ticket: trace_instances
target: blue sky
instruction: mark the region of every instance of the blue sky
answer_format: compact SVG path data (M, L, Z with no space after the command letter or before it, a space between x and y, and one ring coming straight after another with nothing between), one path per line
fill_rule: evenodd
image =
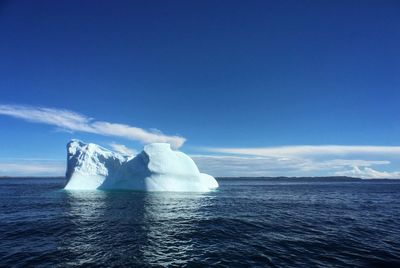
M350 175L368 177L400 177L400 135L399 114L400 88L400 3L394 1L213 1L95 1L1 1L0 7L0 175L63 175L65 167L65 145L72 137L120 150L122 145L134 151L140 151L144 143L166 140L193 157L201 169L217 176L271 176Z

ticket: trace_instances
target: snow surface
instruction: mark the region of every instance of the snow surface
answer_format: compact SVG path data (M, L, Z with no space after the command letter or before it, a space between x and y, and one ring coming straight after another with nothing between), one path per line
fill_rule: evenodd
M86 144L78 140L73 140L67 144L68 159L66 176L68 181L64 189L71 190L117 189L125 189L149 191L174 191L205 192L217 188L218 184L214 177L200 172L192 159L184 153L172 150L169 144L163 143L154 143L145 146L142 152L134 157L124 156L92 143Z

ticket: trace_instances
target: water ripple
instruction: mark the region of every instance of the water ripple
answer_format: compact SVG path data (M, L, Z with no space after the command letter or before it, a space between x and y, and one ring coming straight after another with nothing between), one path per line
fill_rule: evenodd
M108 267L131 266L152 267L156 266L189 267L215 266L220 267L400 267L400 182L315 183L297 183L289 184L254 181L222 181L219 191L205 194L183 193L147 193L120 191L112 192L68 192L59 190L64 181L44 179L0 180L0 266L24 267L29 266L40 267L101 266Z

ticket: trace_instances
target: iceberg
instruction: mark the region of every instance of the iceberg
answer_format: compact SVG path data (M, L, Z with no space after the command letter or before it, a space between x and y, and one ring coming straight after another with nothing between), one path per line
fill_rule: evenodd
M64 189L69 190L93 190L97 189L106 190L120 190L125 189L130 190L153 191L206 192L219 187L218 183L215 178L207 174L200 173L198 168L192 159L187 155L179 151L172 150L170 145L166 143L154 143L145 145L143 151L135 156L127 156L114 152L92 143L87 144L78 140L72 140L67 145L67 169L66 173L67 181L66 185Z

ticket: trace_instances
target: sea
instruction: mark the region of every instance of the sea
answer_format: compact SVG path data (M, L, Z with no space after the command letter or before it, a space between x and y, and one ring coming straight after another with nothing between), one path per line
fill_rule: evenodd
M400 180L332 180L321 178L285 179L219 178L219 190L206 193L140 192L130 191L66 191L62 189L65 183L64 178L0 178L0 267L241 267L400 267Z

